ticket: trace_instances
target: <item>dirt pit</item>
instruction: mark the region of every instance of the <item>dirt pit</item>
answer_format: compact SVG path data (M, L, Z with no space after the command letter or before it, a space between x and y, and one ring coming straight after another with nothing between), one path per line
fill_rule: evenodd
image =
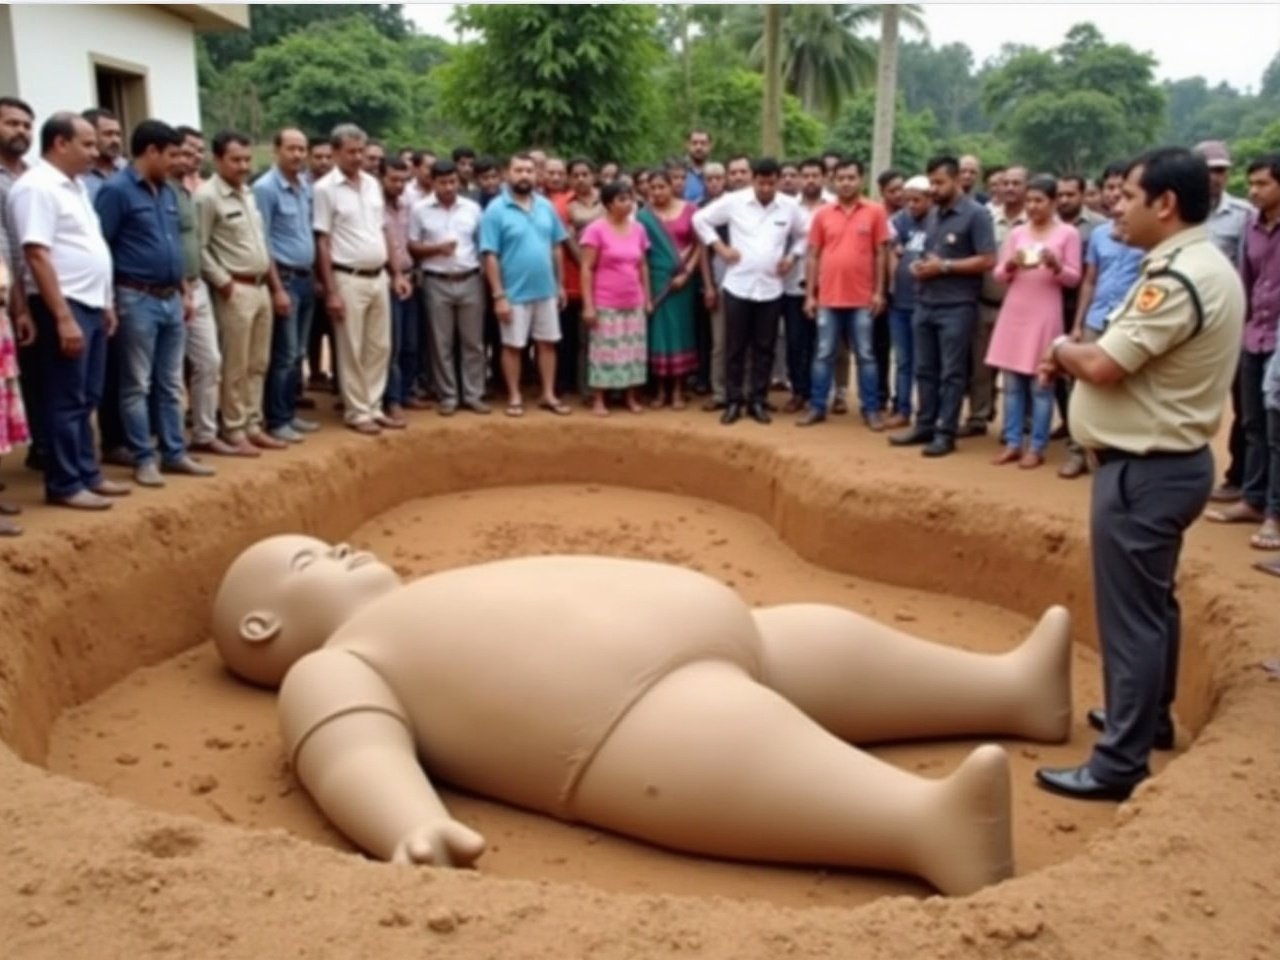
M1013 645L1044 606L1067 603L1076 621L1077 718L1098 694L1087 538L1088 484L1059 482L1052 475L989 467L996 441L966 441L955 457L929 462L839 418L814 432L742 423L729 430L697 413L566 420L532 411L525 419L417 416L408 432L369 441L332 426L300 447L250 463L220 463L214 481L175 481L93 516L42 509L36 479L10 457L0 471L7 498L28 506L26 537L0 546L0 954L16 958L242 957L651 960L655 958L901 960L1096 960L1277 960L1280 887L1280 686L1262 666L1280 655L1280 612L1274 581L1250 573L1246 531L1197 523L1187 539L1180 579L1184 626L1178 705L1184 750L1123 804L1075 805L1037 794L1029 779L1035 764L1083 759L1093 736L1078 722L1065 748L1012 743L1019 876L965 898L940 898L903 879L742 866L680 857L464 797L449 797L459 815L483 828L497 847L472 872L379 865L349 851L330 833L281 765L271 697L223 674L205 641L212 594L225 567L244 546L273 533L302 530L333 541L353 536L411 572L517 552L579 548L683 561L732 582L751 603L808 597L849 604L924 635L987 650ZM886 759L930 775L944 775L969 743L884 748Z
M982 652L1000 652L1017 644L1032 625L1031 619L978 602L897 588L824 570L797 557L763 521L706 501L599 485L553 485L489 490L410 501L363 524L348 540L390 562L404 578L506 557L552 553L592 553L663 561L700 570L732 586L752 605L814 600L843 605L923 636ZM288 770L279 746L273 696L238 682L224 671L210 643L154 667L141 669L99 697L62 715L54 729L48 760L50 770L98 784L114 794L173 813L188 814L253 828L280 827L312 840L349 849L308 800ZM462 794L447 795L455 816L480 830L491 842L477 869L485 876L581 881L608 891L762 898L792 906L853 906L883 895L927 895L930 889L906 877L732 864L675 854ZM1112 822L1114 807L1072 803L1032 787L1032 770L1043 763L1068 765L1078 756L1079 747L1006 741L1014 768L1017 870L1023 874L1076 855L1095 830ZM933 778L949 773L978 741L882 746L873 751L891 763ZM1073 674L1075 703L1099 702L1099 669L1095 652L1077 645Z

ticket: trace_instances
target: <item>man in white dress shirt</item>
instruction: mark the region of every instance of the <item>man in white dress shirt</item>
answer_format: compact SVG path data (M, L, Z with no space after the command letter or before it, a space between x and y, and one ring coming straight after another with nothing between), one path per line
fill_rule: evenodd
M455 164L449 160L436 160L431 169L434 193L414 205L410 220L409 247L423 274L427 298L434 382L439 396L438 412L443 416L453 415L460 404L475 413L488 414L491 409L484 401L486 359L483 334L485 298L478 247L478 237L482 213L479 204L459 194L461 184ZM456 372L455 342L461 346L461 397Z
M412 291L409 277L393 271L390 290L387 283L388 253L392 246L385 231L383 190L377 178L363 171L367 136L355 124L340 124L331 133L335 168L314 185L313 224L317 237L317 260L338 356L345 423L360 434L377 435L384 426L401 426L382 413L381 404L386 387L391 350L390 294L405 297Z
M46 498L50 503L85 510L104 510L113 505L109 497L128 494L128 487L104 479L96 453L90 418L102 397L107 340L116 330L112 293L112 259L82 178L92 167L97 156L96 135L92 124L71 112L59 112L48 118L40 132L42 160L16 182L9 193L8 209L37 290L29 305L37 327L37 346L45 392L42 408L31 412L44 420L42 433L48 445L45 467Z
M777 194L780 166L774 158L763 157L752 163L752 189L731 192L694 214L693 223L700 239L728 264L723 285L726 336L726 408L720 422L733 425L745 411L760 424L771 422L766 399L782 307L783 281L805 249L805 228L798 201ZM743 379L749 356L750 386L744 397ZM721 239L715 228L728 227L728 243Z

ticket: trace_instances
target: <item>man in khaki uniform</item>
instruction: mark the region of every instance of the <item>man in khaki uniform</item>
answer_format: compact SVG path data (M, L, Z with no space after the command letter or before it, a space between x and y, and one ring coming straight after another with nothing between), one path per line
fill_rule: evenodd
M215 291L214 306L222 347L222 372L220 406L224 438L239 456L258 456L258 449L283 449L289 445L271 437L263 430L263 399L265 375L269 364L274 312L286 316L290 305L268 253L261 218L247 183L252 161L250 140L241 134L224 130L212 140L216 174L199 188L194 197L200 234L202 275Z
M386 231L383 189L378 179L361 169L368 137L354 124L340 124L331 134L335 168L314 185L313 224L317 237L317 263L323 288L327 291L325 307L333 324L346 426L364 435L378 435L383 427L402 428L406 422L386 416L382 409L391 353L390 293L403 300L413 293L409 277L393 268L388 290L388 254L392 246Z
M1209 445L1218 430L1236 366L1245 309L1244 289L1233 264L1215 247L1204 224L1210 210L1209 171L1203 159L1182 148L1162 148L1137 159L1127 174L1116 227L1124 242L1148 251L1139 279L1097 343L1075 344L1065 335L1054 342L1040 368L1044 380L1067 373L1077 379L1070 403L1070 431L1095 463L1091 524L1096 611L1104 670L1105 710L1090 710L1089 723L1103 732L1088 763L1079 767L1036 771L1042 787L1080 799L1124 799L1148 773L1149 750L1174 745L1171 705L1175 695L1180 641L1180 616L1174 585L1184 531L1202 512L1213 485L1214 467Z

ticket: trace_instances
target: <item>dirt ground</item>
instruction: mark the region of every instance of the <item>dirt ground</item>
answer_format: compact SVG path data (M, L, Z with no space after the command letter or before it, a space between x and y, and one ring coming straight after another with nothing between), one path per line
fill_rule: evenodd
M28 537L0 545L0 770L1 952L12 957L262 956L623 957L1089 957L1270 958L1280 956L1280 852L1273 839L1280 798L1280 688L1259 665L1280 653L1280 584L1249 571L1245 531L1197 525L1184 558L1185 641L1179 754L1126 805L1078 805L1040 793L1029 782L1034 766L1082 758L1091 740L1081 718L1100 690L1088 591L1087 485L987 465L995 440L968 442L957 458L927 463L842 420L808 432L743 423L728 431L703 414L561 419L531 415L522 422L420 414L407 433L369 441L336 429L259 464L221 463L222 476L135 495L106 517L29 510ZM279 530L303 530L372 548L409 575L511 554L577 551L658 558L702 569L732 584L752 604L809 598L845 604L925 636L984 651L1012 647L1046 604L1065 601L1077 616L1076 725L1069 745L1050 747L1008 741L1014 767L1017 878L968 898L947 900L904 878L727 864L680 856L458 794L447 797L457 816L484 831L492 844L474 872L419 870L374 864L349 851L300 792L279 755L271 694L240 685L221 670L206 638L209 599L225 563L249 541ZM885 759L930 776L945 775L972 744L957 742L876 748ZM11 498L34 505L38 490L12 459L0 469Z

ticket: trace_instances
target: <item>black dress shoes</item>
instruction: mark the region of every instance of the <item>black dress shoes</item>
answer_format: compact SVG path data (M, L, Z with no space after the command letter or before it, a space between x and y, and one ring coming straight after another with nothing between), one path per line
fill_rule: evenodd
M1172 750L1175 745L1175 736L1173 730L1158 728L1153 744L1154 748L1160 750ZM1088 711L1087 718L1089 726L1100 732L1106 731L1106 711L1101 708L1095 708Z
M750 417L758 423L767 425L771 423L772 419L765 403L756 402L749 405L748 412Z
M725 408L720 420L723 425L731 425L739 420L742 417L743 411L741 403L728 403Z
M1101 782L1091 773L1087 765L1068 768L1038 768L1035 775L1038 784L1046 790L1074 799L1086 800L1119 801L1127 799L1137 784L1114 784Z
M935 458L942 457L950 454L955 451L955 441L951 437L939 434L934 436L932 440L921 452L924 457Z
M930 444L934 438L934 431L918 426L903 433L891 435L889 441L890 445L900 447Z

